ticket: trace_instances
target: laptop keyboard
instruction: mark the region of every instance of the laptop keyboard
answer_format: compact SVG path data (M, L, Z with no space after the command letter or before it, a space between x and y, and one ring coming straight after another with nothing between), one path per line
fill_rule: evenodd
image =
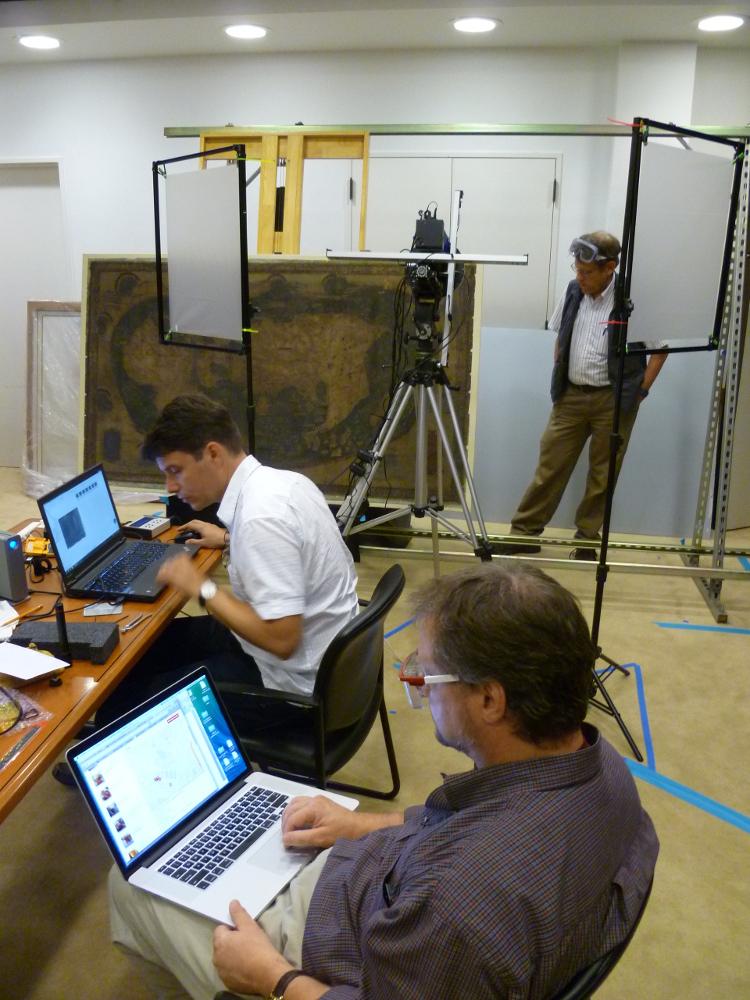
M164 557L163 545L145 542L141 543L136 542L121 556L99 575L91 589L107 592L120 592L129 585L152 563Z
M159 868L158 872L205 890L244 853L246 849L280 818L290 797L267 789L254 788L249 790L167 862Z

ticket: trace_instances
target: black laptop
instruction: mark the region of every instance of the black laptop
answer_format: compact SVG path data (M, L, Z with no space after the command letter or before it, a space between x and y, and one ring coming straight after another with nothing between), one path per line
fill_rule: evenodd
M196 555L198 546L179 546L127 538L123 531L102 465L96 465L39 499L38 505L53 547L65 592L72 596L143 601L154 601L165 587L155 579L160 567L168 559L184 553Z

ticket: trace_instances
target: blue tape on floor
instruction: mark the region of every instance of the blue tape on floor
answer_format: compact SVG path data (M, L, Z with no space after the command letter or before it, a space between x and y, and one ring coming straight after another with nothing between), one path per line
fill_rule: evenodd
M750 817L726 806L683 785L649 768L625 757L625 762L634 777L641 779L675 797L682 800L723 821L738 828L744 832L750 833Z
M750 571L750 559L745 556L739 556L738 559L740 563L745 570Z
M415 619L411 618L401 624L395 627L386 633L385 632L384 638L389 638L414 623Z
M721 633L750 635L750 629L739 628L735 627L714 625L696 625L685 623L655 622L653 623L659 627L682 630L716 632Z
M635 674L638 699L647 765L651 770L655 770L655 758L645 695L645 690L641 666L636 663L625 665L632 668Z

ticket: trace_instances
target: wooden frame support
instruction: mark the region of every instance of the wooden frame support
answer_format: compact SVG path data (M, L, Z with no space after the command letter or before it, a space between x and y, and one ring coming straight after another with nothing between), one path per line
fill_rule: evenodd
M362 187L360 209L359 250L365 250L365 226L367 199L367 181L369 158L369 132L328 132L296 130L288 132L261 130L257 131L230 127L200 134L200 152L209 152L230 143L245 143L247 160L260 162L260 180L258 238L258 254L274 253L299 254L305 161L311 159L360 159L362 163ZM279 236L275 231L277 188L277 166L280 160L285 160L286 171L283 232ZM222 154L227 158L234 158L234 153Z

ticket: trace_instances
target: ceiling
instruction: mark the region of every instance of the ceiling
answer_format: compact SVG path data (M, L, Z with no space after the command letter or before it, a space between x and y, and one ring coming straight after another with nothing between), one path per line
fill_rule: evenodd
M750 48L750 22L736 31L717 35L697 31L697 19L712 13L740 13L750 17L750 0L727 4L639 0L615 3L604 0L579 0L564 4L547 0L510 0L504 3L475 3L465 0L227 0L0 0L0 64L213 54L410 49L494 49L548 46L614 46L624 42L693 42L707 47ZM461 35L452 28L452 19L470 14L492 16L503 23L492 33L480 36ZM239 42L226 37L222 28L236 22L258 23L269 30L264 40ZM41 52L24 49L16 40L23 33L50 33L62 40L60 50Z

